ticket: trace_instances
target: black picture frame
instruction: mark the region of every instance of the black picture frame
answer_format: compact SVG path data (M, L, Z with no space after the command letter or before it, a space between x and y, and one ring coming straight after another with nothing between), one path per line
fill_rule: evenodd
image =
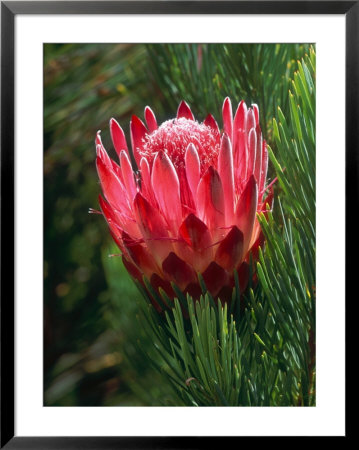
M27 437L14 435L15 410L14 403L14 303L15 299L14 284L15 279L14 268L14 103L15 16L21 14L228 14L336 14L345 15L346 23L346 298L350 290L350 285L355 278L355 264L350 263L350 255L355 253L355 243L350 237L356 234L355 221L349 219L349 205L358 205L358 175L359 149L358 145L359 111L359 1L166 1L55 1L3 1L1 5L1 208L0 216L1 232L1 438L0 447L8 449L63 449L166 448L199 448L211 445L217 445L219 440L228 442L239 438L175 437L49 437ZM346 438L350 433L347 425Z

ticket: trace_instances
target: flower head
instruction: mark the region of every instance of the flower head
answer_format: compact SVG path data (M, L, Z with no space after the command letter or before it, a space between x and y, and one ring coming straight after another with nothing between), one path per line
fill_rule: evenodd
M113 118L110 122L111 137L119 159L119 165L110 158L104 148L99 133L96 138L97 168L105 200L100 195L100 206L113 238L121 250L124 264L131 276L142 283L144 275L156 291L161 287L170 298L175 296L171 282L195 298L199 298L201 290L197 275L202 275L207 288L213 296L225 300L230 298L234 284L234 273L237 272L241 290L245 289L248 281L249 251L255 251L261 241L261 230L255 214L265 210L270 196L264 198L268 161L267 147L260 128L258 107L254 104L249 109L242 100L233 117L230 99L226 98L222 108L223 129L220 130L214 117L209 114L202 124L196 121L188 105L183 100L179 106L176 118L165 122L158 126L154 113L147 106L144 113L147 126L135 115L130 122L132 153L128 149L123 130Z

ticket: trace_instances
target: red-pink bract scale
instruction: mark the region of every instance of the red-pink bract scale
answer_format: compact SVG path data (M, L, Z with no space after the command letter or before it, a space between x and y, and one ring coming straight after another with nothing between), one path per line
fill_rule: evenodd
M130 275L144 286L143 275L147 278L157 293L161 287L172 300L176 295L171 284L177 285L182 292L198 299L202 293L197 274L202 275L207 288L213 297L226 301L230 300L235 282L234 271L237 271L241 293L248 284L250 251L255 259L263 238L256 216L256 212L265 212L272 201L272 194L265 196L268 161L267 147L260 128L258 107L254 105L248 109L244 101L240 102L233 118L231 100L225 98L222 111L223 125L222 131L210 113L202 123L196 121L188 105L182 100L177 112L177 117L158 126L154 113L149 107L144 108L146 125L135 115L130 123L132 152L137 168L132 167L130 154L122 127L112 118L110 122L111 137L119 159L119 164L111 159L104 148L99 133L96 137L97 169L105 199L99 197L101 210L106 219L112 236L122 253L123 262ZM153 305L161 312L156 300L152 298Z

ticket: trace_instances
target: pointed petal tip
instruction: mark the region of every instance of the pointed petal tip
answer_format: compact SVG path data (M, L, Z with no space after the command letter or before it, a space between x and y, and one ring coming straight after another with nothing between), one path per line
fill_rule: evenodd
M196 144L190 143L189 143L187 147L186 152L196 152L197 154L197 149L195 145Z
M145 138L148 134L148 131L142 120L133 114L130 123L130 128L132 148L133 153L137 166L139 166L140 160L140 155L139 151L143 148Z
M181 118L185 118L189 120L194 120L194 117L190 107L184 100L182 100L179 105L177 111L177 119Z
M166 163L170 163L172 164L168 156L165 151L161 150L159 150L155 155L152 165L153 168L159 164ZM152 174L153 176L153 172L152 170Z
M257 104L254 103L251 105L254 113L256 124L257 126L259 123L259 108Z
M104 203L104 200L101 194L98 195L98 199L100 206L102 203L103 201Z
M110 132L113 132L113 128L119 128L122 132L122 128L116 119L112 117L109 121Z
M155 167L155 164L159 164L167 166L167 168L177 174L176 170L171 159L167 153L167 152L163 150L159 150L156 154L153 163L153 167Z
M147 165L148 165L148 162L146 157L144 156L142 156L140 160L140 166L141 168L144 164Z
M185 100L181 100L180 105L179 103L179 108L181 107L185 107L190 108L188 104Z
M154 117L154 113L150 106L147 105L146 107L145 105L144 112L145 117L146 115L150 115Z
M142 132L147 132L147 129L142 121L138 116L134 115L131 116L130 127L139 127Z
M225 144L231 145L231 141L229 136L228 135L226 131L224 131L221 138L221 146Z
M216 296L222 288L228 284L229 277L226 271L219 265L214 261L212 261L207 268L202 274L203 279L207 288L212 295Z
M173 282L177 284L179 288L183 290L187 285L196 281L196 275L194 269L190 266L183 260L177 256L174 252L170 252L166 259L162 262L162 268L164 272Z
M251 174L248 180L248 184L250 182L251 185L255 185L256 187L257 183L256 179L254 175L255 174Z
M144 198L142 195L140 191L138 191L135 196L134 199L134 204L136 201L136 203L145 199Z
M222 107L222 111L229 110L227 111L232 111L232 105L231 100L229 96L228 96L224 99Z
M204 118L203 124L211 128L215 133L219 133L219 128L217 123L215 119L212 114L208 114L205 119Z
M249 177L246 184L245 189L249 189L250 191L257 190L258 183L257 182L255 175L252 173Z
M218 173L216 169L215 170L214 166L211 165L207 168L206 173L211 176L212 176Z
M229 97L226 97L223 103L222 112L223 126L224 130L229 136L232 140L233 134L233 119L232 106L231 101Z
M101 163L108 166L112 166L111 159L103 146L102 141L101 143L96 145L96 163L99 161Z
M97 146L98 145L102 145L101 136L101 130L98 130L96 133L95 142L96 148Z
M243 250L244 236L241 230L239 230L237 226L233 226L226 236L221 242L216 252L215 259L218 264L225 269L230 272L232 272L235 266L239 263L242 258L243 254Z
M139 211L140 210L146 209L146 207L148 203L147 201L141 193L140 191L137 191L134 197L133 202L134 209Z
M144 110L144 114L145 120L147 124L148 129L150 133L154 132L158 127L156 118L154 113L150 107L148 106L146 106Z

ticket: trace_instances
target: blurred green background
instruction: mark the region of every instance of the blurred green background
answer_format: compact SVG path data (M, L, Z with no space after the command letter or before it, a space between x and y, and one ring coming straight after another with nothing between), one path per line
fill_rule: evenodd
M102 140L111 157L115 157L108 128L109 118L116 117L126 133L129 145L129 123L132 113L142 117L146 104L154 110L159 123L175 116L178 104L183 99L189 103L196 117L201 120L211 111L221 127L221 109L223 100L227 95L231 97L234 110L240 100L259 105L262 129L268 142L272 145L270 122L279 104L284 113L288 113L288 80L292 77L296 61L308 52L309 44L135 44L44 44L44 405L51 406L171 405L171 392L158 373L152 369L137 344L142 330L136 316L139 294L123 267L119 257L109 255L119 253L110 238L105 221L100 215L88 214L89 208L98 209L99 184L95 166L95 151L94 140L97 130L102 130ZM147 341L149 351L152 343Z

